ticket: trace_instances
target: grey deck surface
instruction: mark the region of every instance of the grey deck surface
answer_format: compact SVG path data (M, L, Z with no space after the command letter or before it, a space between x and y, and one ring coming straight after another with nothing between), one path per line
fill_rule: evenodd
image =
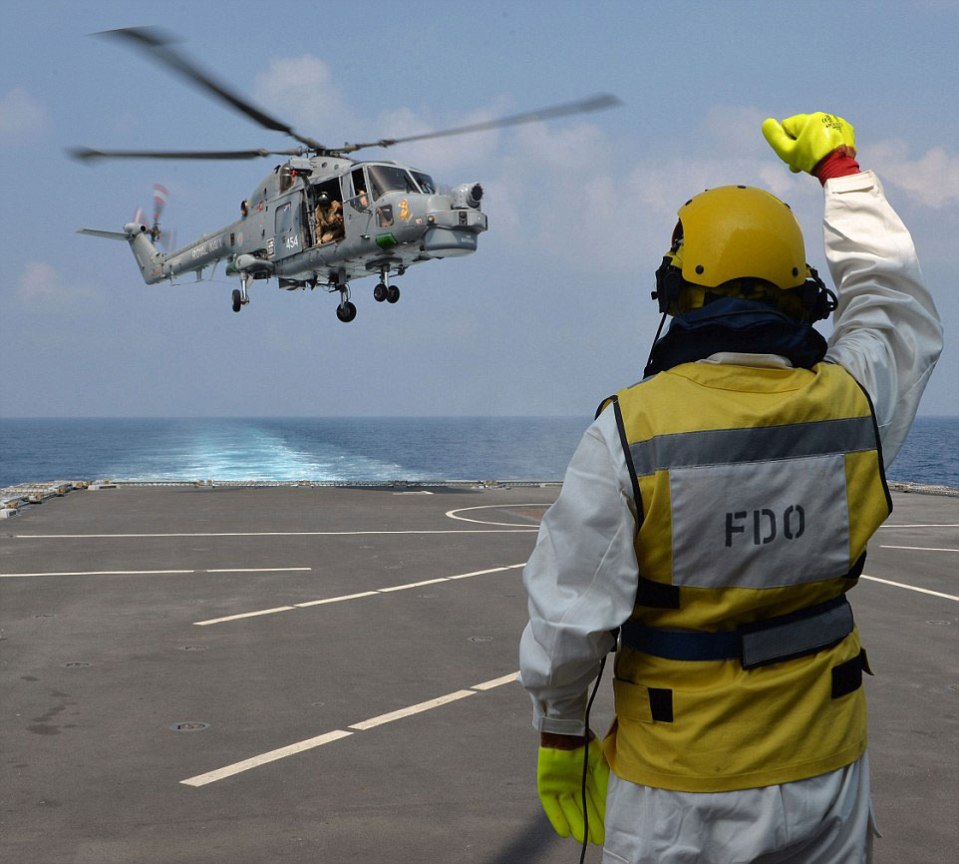
M520 570L535 542L535 526L558 487L436 487L432 488L124 488L72 492L0 523L0 861L12 864L252 864L256 862L576 862L578 846L554 837L535 797L535 735L526 696L515 681L518 638L527 617ZM959 498L896 493L894 514L872 543L863 579L851 598L876 677L868 680L874 795L880 830L876 861L902 864L952 861L959 842ZM593 729L603 730L612 715L608 680L594 709Z

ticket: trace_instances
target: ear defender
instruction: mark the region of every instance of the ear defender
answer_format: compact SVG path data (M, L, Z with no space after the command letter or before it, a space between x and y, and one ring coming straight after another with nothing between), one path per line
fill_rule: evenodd
M656 281L656 288L651 294L651 298L658 301L659 311L664 314L671 314L670 309L675 310L679 300L681 290L685 283L682 275L682 271L673 264L674 259L670 256L665 256L662 263L655 273Z
M810 323L829 318L838 305L838 297L829 289L825 285L814 268L808 267L809 277L799 289L803 308Z

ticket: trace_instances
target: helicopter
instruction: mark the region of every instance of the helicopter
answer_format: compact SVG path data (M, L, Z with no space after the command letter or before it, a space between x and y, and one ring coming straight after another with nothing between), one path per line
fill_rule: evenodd
M329 148L270 115L201 68L195 61L173 47L175 39L154 27L135 27L105 31L97 35L123 41L270 131L285 133L301 145L285 150L264 149L207 151L103 150L80 147L67 151L76 159L89 163L106 159L173 159L244 160L272 156L285 156L240 204L240 218L177 249L162 252L155 244L162 235L158 219L162 205L157 201L152 228L136 217L119 231L82 228L77 233L128 241L145 282L149 286L193 272L199 282L209 267L211 277L222 260L228 276L239 278L239 287L232 290L232 310L237 313L250 302L250 287L256 281L276 278L279 288L291 291L321 288L340 295L335 315L343 322L352 321L358 314L350 293L350 281L375 274L379 279L372 293L377 302L397 303L401 293L390 277L403 275L413 264L471 254L477 249L479 235L488 229L487 215L480 210L484 190L479 182L469 182L441 189L428 173L408 165L388 160L356 161L349 156L359 150L463 134L605 109L622 103L614 96L605 94L521 114L440 131Z

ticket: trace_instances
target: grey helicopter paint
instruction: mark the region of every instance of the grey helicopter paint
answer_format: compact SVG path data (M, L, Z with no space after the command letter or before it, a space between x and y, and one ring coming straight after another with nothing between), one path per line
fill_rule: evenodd
M147 285L195 272L199 280L206 269L226 260L226 274L239 276L242 285L232 293L235 312L248 302L251 282L277 276L280 287L289 290L319 286L342 294L337 313L341 320L352 320L356 313L349 296L349 281L375 273L381 276L373 295L379 301L397 302L400 290L389 282L391 272L401 276L411 265L428 260L469 254L477 249L477 235L488 228L486 215L479 210L482 190L478 183L465 184L444 195L436 192L429 175L392 162L360 163L345 159L295 157L273 170L241 204L241 219L166 255L153 242L160 231L135 222L125 225L122 233L80 229L81 233L127 239ZM321 190L343 207L342 235L323 243L315 205Z
M439 190L429 174L400 163L382 160L357 162L345 155L361 149L467 133L608 108L620 103L614 96L605 95L504 118L433 133L328 148L260 110L173 49L171 39L153 28L128 28L99 34L128 42L147 52L149 57L235 108L268 130L285 132L305 146L287 150L207 151L113 151L76 148L70 154L84 162L107 158L246 159L276 155L290 157L273 169L240 205L240 219L174 251L163 253L154 245L161 234L156 211L152 228L135 221L124 225L122 232L83 228L78 233L127 240L147 285L194 273L199 281L206 270L225 260L227 275L239 277L240 287L232 291L232 308L236 313L249 302L252 282L276 278L281 289L321 288L341 295L336 314L341 321L354 320L357 309L350 299L350 280L376 274L380 279L373 292L375 300L396 303L400 290L390 282L391 275L402 276L410 266L430 260L467 255L477 250L479 234L488 229L486 214L481 211L482 187L478 182L465 183L448 190Z

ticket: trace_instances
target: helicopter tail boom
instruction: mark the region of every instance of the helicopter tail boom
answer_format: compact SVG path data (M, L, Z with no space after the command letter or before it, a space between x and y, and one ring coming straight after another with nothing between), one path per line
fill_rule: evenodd
M150 230L143 224L129 223L124 226L124 233L130 245L144 280L148 284L153 284L168 276L167 268L164 267L164 256L154 245L150 238Z
M109 239L125 240L130 244L144 280L148 284L156 283L169 275L168 268L164 267L164 256L154 245L150 238L149 229L145 225L133 222L125 224L122 232L85 228L78 229L77 233L81 234Z

